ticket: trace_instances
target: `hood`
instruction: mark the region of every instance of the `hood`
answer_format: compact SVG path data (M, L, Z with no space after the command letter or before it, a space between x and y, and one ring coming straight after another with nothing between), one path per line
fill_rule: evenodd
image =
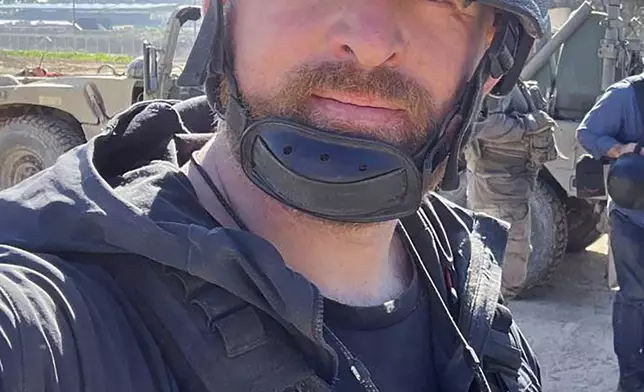
M315 325L319 293L306 279L288 269L277 251L270 243L250 233L219 227L199 203L193 189L179 170L180 165L188 159L190 153L202 146L212 134L190 134L171 102L156 101L138 104L115 117L100 135L60 157L56 164L19 184L0 193L0 243L37 253L61 254L67 252L91 254L135 254L194 275L218 286L263 310L277 319L286 321L312 340L321 340Z

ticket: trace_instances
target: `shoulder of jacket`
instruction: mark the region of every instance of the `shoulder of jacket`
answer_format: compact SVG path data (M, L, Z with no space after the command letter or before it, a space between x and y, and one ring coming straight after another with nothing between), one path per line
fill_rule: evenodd
M509 225L504 222L485 214L471 211L432 193L430 200L438 215L451 237L461 238L455 250L456 284L460 297L459 325L471 346L480 354L484 370L495 390L507 390L512 392L525 391L536 392L541 391L539 365L529 345L516 325L510 312L500 301L501 264L503 259ZM456 381L457 390L464 390L469 387L471 376L463 377L471 372L465 363L459 363L447 373L454 376L448 379L463 378L462 383ZM459 227L464 231L460 234L456 233Z
M78 381L64 378L57 380L42 375L52 371L69 374L76 374L83 371L83 364L91 363L102 368L108 363L122 363L131 369L137 365L129 359L134 357L124 348L132 340L132 333L120 315L122 310L121 303L116 297L117 290L106 273L85 263L77 264L57 256L0 244L0 261L4 266L0 272L0 330L4 331L0 339L0 347L2 390L25 390L34 391L57 390L78 391ZM89 390L101 389L105 380L90 372L84 375L83 386ZM123 390L129 378L116 378L110 382L118 390ZM106 346L102 342L111 342L110 350L102 350ZM68 351L76 354L66 356Z
M643 80L641 75L637 75L635 76L626 78L615 83L611 85L606 89L606 93L610 92L611 95L620 94L631 94L635 89L635 84Z

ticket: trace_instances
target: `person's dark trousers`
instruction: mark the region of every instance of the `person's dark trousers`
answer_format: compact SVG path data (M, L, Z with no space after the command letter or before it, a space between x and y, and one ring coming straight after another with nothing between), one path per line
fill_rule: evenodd
M610 243L613 254L619 290L616 294L613 309L613 326L614 348L618 361L620 374L619 381L619 391L628 392L644 392L644 319L644 229L631 221L622 213L618 211L610 211Z

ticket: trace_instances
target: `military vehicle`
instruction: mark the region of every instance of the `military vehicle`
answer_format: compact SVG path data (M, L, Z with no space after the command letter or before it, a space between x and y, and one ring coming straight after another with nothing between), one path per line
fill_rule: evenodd
M622 21L622 0L605 0L603 9L599 9L587 1L581 4L558 29L540 43L536 52L528 61L521 74L522 80L536 80L549 103L549 114L557 121L556 140L562 156L555 161L549 163L540 171L534 194L530 201L532 224L531 240L533 247L529 265L527 288L546 283L567 252L581 251L598 239L606 230L606 195L590 198L579 197L576 185L576 166L581 156L587 153L576 143L576 129L583 118L606 88L625 77L643 71L641 54L644 47L636 35L637 18L627 23ZM440 191L443 195L461 205L466 203L466 174L463 166L459 188L451 191Z
M159 98L183 99L203 93L194 88L183 88L176 85L177 76L173 75L173 62L181 28L187 21L198 21L201 17L201 7L182 6L175 9L168 21L161 48L155 48L146 42L143 46L143 56L134 60L128 67L126 74L117 74L112 66L101 66L94 75L69 76L46 73L40 66L19 76L5 75L0 77L0 190L9 187L53 164L61 154L85 142L97 134L113 116L138 101ZM112 69L112 74L103 73L104 69Z

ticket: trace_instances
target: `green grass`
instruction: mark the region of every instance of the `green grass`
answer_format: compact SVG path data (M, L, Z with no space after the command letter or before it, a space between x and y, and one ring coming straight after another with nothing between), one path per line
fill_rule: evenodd
M16 57L39 59L44 55L45 61L50 60L99 63L120 64L127 64L132 60L132 56L122 55L116 55L101 53L68 52L55 52L35 50L0 50L0 55Z

